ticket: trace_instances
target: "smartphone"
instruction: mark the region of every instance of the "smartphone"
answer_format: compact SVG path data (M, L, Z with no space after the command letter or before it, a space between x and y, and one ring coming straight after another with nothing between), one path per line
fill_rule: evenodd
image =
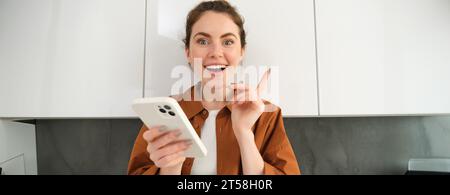
M178 103L175 99L168 97L156 97L154 98L143 98L137 99L133 102L132 107L134 111L139 117L147 127L161 126L161 131L168 131L175 130L179 129L181 131L180 140L191 140L192 144L190 148L185 152L185 157L197 158L201 157L205 157L207 154L207 150L203 143Z

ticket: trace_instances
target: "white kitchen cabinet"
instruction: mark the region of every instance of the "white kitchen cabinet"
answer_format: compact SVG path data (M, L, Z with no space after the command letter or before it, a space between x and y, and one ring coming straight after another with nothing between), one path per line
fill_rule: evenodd
M422 115L450 113L450 1L444 0L316 0L317 22L318 58L320 109L320 116L383 115Z
M35 126L30 124L26 124L10 121L0 119L0 167L2 167L2 174L9 175L37 175L36 140Z
M31 0L0 0L0 117L9 118L67 118L106 117L110 118L135 116L130 107L132 100L143 96L143 82L145 31L145 0L60 0L56 1L48 0L35 1Z
M314 11L313 0L257 0L229 1L236 6L244 18L248 44L246 56L244 60L244 66L248 65L269 66L278 67L279 96L272 96L270 100L281 107L285 116L318 116L316 69L314 35ZM147 36L145 90L145 97L171 95L172 86L179 80L176 73L172 79L171 73L178 66L185 66L185 72L190 72L184 52L184 46L183 42L186 17L189 11L200 1L196 0L149 0L147 7L148 11L147 20Z

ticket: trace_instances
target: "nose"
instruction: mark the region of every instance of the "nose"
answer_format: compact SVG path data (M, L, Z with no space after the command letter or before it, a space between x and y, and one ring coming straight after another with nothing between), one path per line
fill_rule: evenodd
M223 51L221 44L217 43L214 43L213 45L212 43L209 49L209 53L208 57L213 58L222 58L224 56Z

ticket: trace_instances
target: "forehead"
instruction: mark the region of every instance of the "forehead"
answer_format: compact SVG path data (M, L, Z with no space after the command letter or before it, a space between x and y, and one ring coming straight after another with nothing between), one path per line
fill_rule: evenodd
M192 29L192 34L194 35L199 32L204 32L209 34L213 36L220 36L226 33L234 33L235 35L239 35L239 28L233 21L230 17L230 16L224 13L219 13L210 11L206 11L194 25Z

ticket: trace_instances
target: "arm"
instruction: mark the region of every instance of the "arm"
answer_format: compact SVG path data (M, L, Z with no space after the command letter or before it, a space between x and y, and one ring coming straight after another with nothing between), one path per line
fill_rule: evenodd
M239 144L242 161L243 171L244 175L262 175L264 172L264 165L265 163L255 143L254 136L253 132L251 130L247 130L245 134L241 135L237 135L238 144Z
M265 175L298 175L301 173L298 165L296 157L288 138L285 130L282 115L281 109L278 109L277 111L270 114L269 124L267 128L267 132L265 133L263 145L261 147L261 153L265 161L264 164L264 171L263 171Z
M264 114L259 121L267 124L260 124L259 127L265 130L264 135L264 140L261 147L261 152L258 148L255 142L255 138L254 134L251 130L241 131L235 131L243 133L237 133L236 137L239 144L242 161L243 173L246 175L263 175L296 174L300 174L300 172L295 155L292 148L285 131L281 111L279 108L276 112ZM256 128L260 131L261 129Z

